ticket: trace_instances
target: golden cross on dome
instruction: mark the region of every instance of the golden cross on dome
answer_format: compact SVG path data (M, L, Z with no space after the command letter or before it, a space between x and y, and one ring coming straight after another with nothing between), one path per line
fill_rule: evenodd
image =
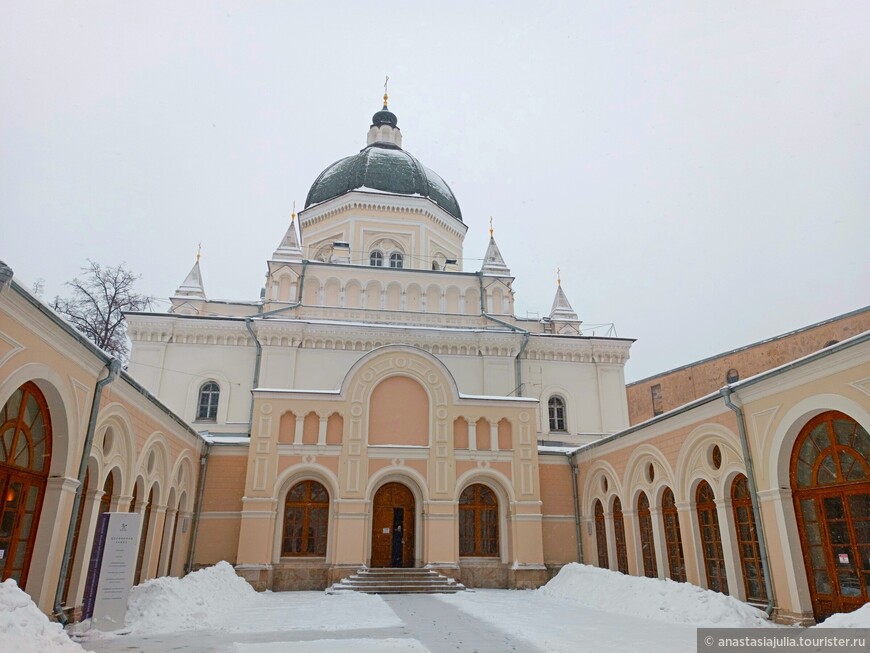
M492 238L493 234L493 220L492 216L490 216L489 221L489 229L490 235Z
M291 214L291 223L292 225L295 221L295 215L296 217L295 210L295 200L293 200L293 206Z
M196 257L196 263L199 263L201 255L202 243L201 245L201 241L198 245L198 249Z
M560 269L561 268L557 267L557 285L561 285Z
M389 77L388 74L385 78L384 89L384 94L383 98L384 102L384 108L387 108L388 104L388 85Z

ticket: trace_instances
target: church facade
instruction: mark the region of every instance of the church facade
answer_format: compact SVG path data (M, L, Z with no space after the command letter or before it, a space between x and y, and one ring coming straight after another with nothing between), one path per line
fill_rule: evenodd
M176 292L169 314L129 314L132 373L198 430L207 430L213 441L197 558L203 565L226 557L258 588L324 587L360 566L431 566L475 586L526 587L539 585L548 578L544 547L548 528L557 540L574 527L570 512L548 520L542 511L538 448L546 439L576 445L628 427L623 371L632 340L581 336L580 321L559 284L550 316L542 320L522 320L513 315L513 277L492 235L480 270L463 269L463 239L467 230L459 204L446 182L404 149L397 118L386 106L374 115L364 149L327 167L313 183L303 211L292 222L269 262L262 302L212 302L206 297L198 262ZM209 499L212 481L224 489L219 496Z

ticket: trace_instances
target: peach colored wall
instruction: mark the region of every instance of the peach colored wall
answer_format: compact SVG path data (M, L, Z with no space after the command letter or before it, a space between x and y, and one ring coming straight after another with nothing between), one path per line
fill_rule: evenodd
M814 328L809 328L705 361L690 365L670 373L666 373L627 385L627 394L630 424L633 425L654 417L651 386L661 384L663 411L668 411L717 390L725 385L727 372L732 368L738 370L741 380L809 354L822 348L832 340L841 341L870 329L870 308L856 314L832 321Z
M278 441L281 443L293 443L295 437L296 423L296 415L291 411L286 411L280 416L279 435Z
M540 455L541 498L543 519L542 526L544 560L547 565L558 565L579 561L576 543L576 529L573 493L571 486L572 477L571 468L567 460L562 456Z
M304 419L302 442L306 444L315 444L318 442L320 418L315 412L309 412Z
M343 417L337 413L334 413L329 416L327 424L326 439L326 444L341 444L343 433Z
M490 423L486 419L482 418L476 422L476 433L477 449L486 450L491 448L491 438Z
M512 427L509 421L505 419L503 419L498 422L498 448L501 450L508 450L513 448L512 435Z
M542 515L574 515L573 493L571 487L571 468L566 459L557 463L549 461L553 456L541 456L540 468Z
M422 386L411 378L400 376L393 376L379 383L372 392L370 402L369 433L369 444L386 444L429 445L429 398Z
M202 505L202 513L213 512L241 511L244 491L247 466L247 458L243 456L232 456L212 455L209 460Z
M453 426L454 432L454 448L459 449L467 449L469 445L468 438L468 424L466 420L462 418L457 418L454 422Z
M241 520L241 516L234 518L227 518L215 519L205 518L201 519L197 537L194 564L205 566L217 563L222 560L235 564L237 559L237 553Z
M277 468L277 475L281 475L286 470L297 465L304 463L304 456L300 455L281 455L278 461ZM323 456L318 459L318 465L330 471L334 474L338 472L339 464L339 458L331 456Z

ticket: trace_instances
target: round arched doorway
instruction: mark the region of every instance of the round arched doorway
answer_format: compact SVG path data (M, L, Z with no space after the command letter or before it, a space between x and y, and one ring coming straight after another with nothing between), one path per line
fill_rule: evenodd
M851 417L836 411L829 411L814 418L801 430L792 452L790 477L802 549L815 617L820 620L838 612L848 612L859 608L870 599L870 434Z
M415 558L415 502L413 494L407 486L397 482L392 482L384 485L376 492L373 503L371 551L370 567L413 567Z
M45 397L34 383L28 382L17 389L5 403L0 414L0 580L11 578L23 587L26 582L50 466L51 448L51 422Z

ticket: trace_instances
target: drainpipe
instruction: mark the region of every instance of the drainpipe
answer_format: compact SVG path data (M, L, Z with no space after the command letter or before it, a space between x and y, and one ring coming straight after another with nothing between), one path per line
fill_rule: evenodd
M78 472L78 483L72 508L54 603L54 615L63 626L67 625L68 620L63 612L63 592L69 570L71 556L76 527L76 519L82 499L82 491L95 432L102 392L105 386L113 382L119 375L121 371L121 361L113 357L106 363L107 375L96 383L81 460Z
M192 568L202 508L202 503L207 472L209 455L212 444L206 441L205 447L200 456L200 470L192 531L190 544L188 549L188 553L185 573L190 573Z
M521 362L521 358L528 344L531 334L528 330L523 329L491 315L486 312L485 301L485 294L483 282L483 273L478 271L477 275L479 279L481 312L482 316L507 327L517 333L522 333L523 337L519 351L515 358L515 377L516 385L514 391L518 397L523 396L523 386Z
M257 388L259 384L259 380L262 352L262 346L255 333L251 325L253 318L245 317L245 325L247 329L254 341L256 349L256 355L255 362L252 385L252 391L249 415L249 437L251 437L251 433L253 429L254 401L253 390Z
M579 470L574 454L566 454L571 468L571 477L573 498L577 545L578 563L583 563L582 538L581 519L579 499L577 484L579 477Z
M768 598L765 610L769 618L774 609L774 594L770 575L768 551L758 500L754 469L745 427L745 418L742 407L735 405L731 400L732 388L728 384L719 390L727 407L731 409L735 414L744 457L752 509L758 538L765 589Z
M252 327L253 317L245 317L245 325L251 336L254 340L256 351L255 365L252 384L252 389L258 388L262 354L262 346L255 333ZM299 306L303 303L301 301L308 261L303 259L302 266L302 271L300 275L299 301L295 302L284 307L263 313L261 304L259 308L260 312L257 317L264 317L276 314ZM252 393L249 415L249 438L253 427L254 400Z

